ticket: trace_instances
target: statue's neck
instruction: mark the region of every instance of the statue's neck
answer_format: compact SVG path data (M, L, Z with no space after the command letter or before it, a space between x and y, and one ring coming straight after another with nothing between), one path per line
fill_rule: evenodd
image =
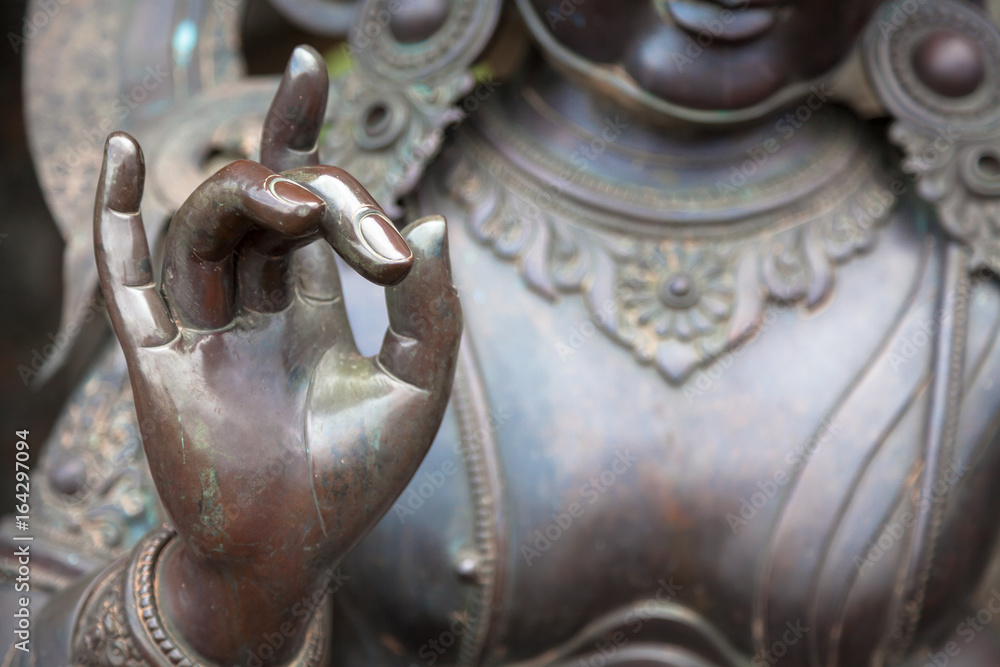
M605 134L608 119L616 119L628 129L616 137L616 145L625 150L640 150L651 154L676 155L698 152L703 157L713 155L730 164L733 157L743 154L780 131L775 126L791 113L797 130L806 130L792 134L791 142L796 144L809 142L809 129L794 116L797 105L749 122L700 125L663 116L640 107L630 108L620 104L620 98L604 95L589 84L579 83L544 64L532 70L529 78L511 84L530 107L543 116L559 117L569 129L598 136ZM830 100L815 98L812 103L811 115L820 110ZM530 132L538 126L527 124L526 129ZM725 118L727 112L719 112L720 121Z
M473 119L476 132L541 183L552 182L563 200L572 200L649 220L687 224L702 221L716 223L774 209L827 188L838 188L836 179L848 163L876 153L881 145L858 118L831 103L821 91L796 105L755 122L734 126L695 127L647 117L616 104L593 90L575 83L550 69L541 68L529 78L506 85Z

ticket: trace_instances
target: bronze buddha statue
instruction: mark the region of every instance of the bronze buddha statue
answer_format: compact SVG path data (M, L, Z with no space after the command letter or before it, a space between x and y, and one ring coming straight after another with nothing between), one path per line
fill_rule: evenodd
M1000 33L981 8L958 0L826 1L714 0L516 0L518 16L500 23L500 1L368 0L354 14L353 70L332 81L317 51L297 48L279 85L240 81L203 91L162 117L137 124L137 136L115 132L106 143L93 222L96 271L117 334L59 423L38 473L36 568L44 570L30 653L10 647L8 665L656 665L678 667L994 665L1000 657L1000 637L989 623L1000 608L995 573L1000 377L997 204L1000 187ZM535 45L508 79L477 86L471 68L484 49L511 48L525 27ZM213 141L240 159L218 169ZM147 239L163 251L156 276ZM875 104L893 123L868 119ZM244 135L263 121L259 144Z

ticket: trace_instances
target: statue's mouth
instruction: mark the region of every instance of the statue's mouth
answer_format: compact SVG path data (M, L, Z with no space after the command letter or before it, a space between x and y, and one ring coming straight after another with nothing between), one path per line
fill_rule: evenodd
M663 0L663 5L672 20L680 27L686 31L696 35L705 34L712 38L727 42L741 41L757 37L771 28L778 18L779 6L752 6L752 0L717 0L713 2L706 0Z

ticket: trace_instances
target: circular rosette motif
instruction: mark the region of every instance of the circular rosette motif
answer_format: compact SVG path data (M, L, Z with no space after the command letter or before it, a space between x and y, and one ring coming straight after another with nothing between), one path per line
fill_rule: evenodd
M865 62L875 92L895 120L889 137L905 151L904 170L917 176L919 196L936 207L940 222L951 237L970 248L969 270L987 269L1000 276L1000 229L996 221L1000 205L1000 44L1000 30L977 6L957 0L938 0L932 3L915 3L913 10L901 11L896 3L885 3L866 37Z
M637 358L644 363L654 362L671 381L682 381L700 363L725 349L727 340L727 330L735 305L735 279L733 266L724 255L708 247L694 248L665 242L657 244L643 244L620 268L617 282L622 330L627 331Z

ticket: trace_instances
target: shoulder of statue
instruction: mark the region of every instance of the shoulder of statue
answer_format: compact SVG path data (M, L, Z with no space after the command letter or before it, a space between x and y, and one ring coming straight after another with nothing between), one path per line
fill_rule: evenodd
M971 307L976 279L1000 275L1000 80L996 75L1000 62L1000 30L977 6L955 0L914 3L885 3L871 22L864 41L864 60L872 87L893 120L888 135L904 151L903 169L916 177L916 194L934 207L941 228L950 239L944 248L940 290L933 326L938 351L934 358L929 414L934 415L926 432L921 453L923 466L911 542L893 604L890 622L879 650L887 662L898 662L911 648L927 613L928 583L940 550L941 524L949 492L937 493L937 488L951 489L947 478L961 451L958 425L961 417L964 359L969 350L969 332L976 319Z

